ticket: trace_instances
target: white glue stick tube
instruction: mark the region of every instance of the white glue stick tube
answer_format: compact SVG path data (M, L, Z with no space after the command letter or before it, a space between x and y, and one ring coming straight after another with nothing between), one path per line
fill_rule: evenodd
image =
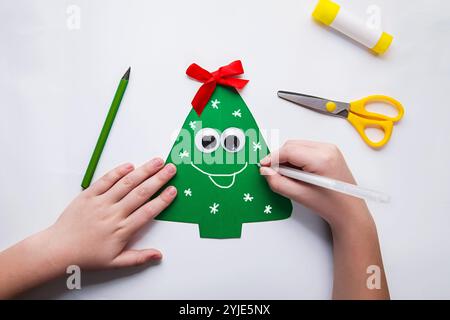
M393 36L381 30L372 28L367 25L364 20L356 16L333 1L327 0L319 0L312 15L317 20L339 31L370 49L377 54L383 54L389 47L393 39Z

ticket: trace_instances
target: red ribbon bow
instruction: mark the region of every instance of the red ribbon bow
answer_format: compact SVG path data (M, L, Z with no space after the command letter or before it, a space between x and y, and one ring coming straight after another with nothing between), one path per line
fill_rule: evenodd
M197 92L191 103L196 112L200 116L212 95L215 89L217 84L233 87L237 89L241 89L250 81L248 80L233 77L244 73L241 61L237 60L225 66L220 67L219 69L211 73L194 63L190 65L186 71L187 75L203 83Z

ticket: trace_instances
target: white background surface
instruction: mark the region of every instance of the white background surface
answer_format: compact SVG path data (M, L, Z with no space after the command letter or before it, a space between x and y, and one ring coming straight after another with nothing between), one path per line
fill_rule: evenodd
M180 127L190 108L190 101L200 85L184 76L185 68L194 61L210 70L241 58L249 84L241 93L262 129L280 129L281 140L298 138L332 142L341 148L359 183L389 193L393 199L389 205L369 204L377 224L392 298L450 298L450 199L450 125L450 108L448 94L450 87L450 3L446 1L380 1L340 1L347 8L363 16L368 6L374 4L380 7L383 28L395 36L393 45L384 57L375 57L356 44L314 23L310 16L316 1L286 0L282 1L202 0L180 1L48 1L0 0L0 175L0 248L4 248L53 223L69 201L79 193L81 179L118 82L128 66L132 66L131 81L98 168L96 177L119 163L127 161L139 164L154 156L166 156L171 146L170 135ZM296 204L292 218L277 222L244 224L242 240L200 240L197 225L156 221L141 234L134 247L157 247L164 253L163 263L149 268L83 274L81 291L65 291L65 280L55 281L26 295L35 298L200 298L275 299L330 298L332 283L332 256L329 232L325 224L310 211ZM390 144L380 152L368 148L347 121L314 113L279 100L275 95L278 89L298 91L346 101L376 93L391 95L402 101L406 109L405 117L395 128ZM66 9L72 3L81 7L81 29L68 30Z

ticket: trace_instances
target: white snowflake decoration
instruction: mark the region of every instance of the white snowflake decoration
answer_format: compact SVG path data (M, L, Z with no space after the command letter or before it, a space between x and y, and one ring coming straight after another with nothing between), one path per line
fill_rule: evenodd
M261 150L262 146L261 147L261 142L257 142L256 144L256 142L252 142L253 146L253 151Z
M183 151L179 153L179 157L182 159L186 157L189 157L189 152L187 150L183 150Z
M272 213L272 207L270 205L266 205L264 211L265 215L266 214Z
M211 104L212 108L217 109L219 108L218 104L222 103L217 99L213 100L212 99Z
M196 128L196 122L195 121L191 121L190 120L189 125L192 130L195 130Z
M210 213L214 214L218 213L219 209L218 210L219 204L215 203L214 202L212 206L209 206L210 210Z
M250 193L244 193L243 201L244 200L246 202L250 201L250 203L253 199L253 198Z
M191 197L192 196L192 192L190 188L186 189L185 188L184 193L186 197Z
M237 110L236 110L231 114L235 117L239 117L240 118L242 117L241 110L239 109Z

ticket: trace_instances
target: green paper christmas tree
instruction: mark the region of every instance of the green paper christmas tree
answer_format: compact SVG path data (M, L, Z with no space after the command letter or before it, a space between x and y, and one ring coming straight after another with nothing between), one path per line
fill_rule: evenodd
M159 220L199 224L200 238L241 238L242 223L271 221L289 218L292 211L291 201L273 192L269 187L264 177L260 175L257 163L270 152L250 111L236 89L219 85L218 84L200 116L193 108L187 117L166 161L177 166L177 174L169 183L177 188L178 194L173 203L156 218Z

